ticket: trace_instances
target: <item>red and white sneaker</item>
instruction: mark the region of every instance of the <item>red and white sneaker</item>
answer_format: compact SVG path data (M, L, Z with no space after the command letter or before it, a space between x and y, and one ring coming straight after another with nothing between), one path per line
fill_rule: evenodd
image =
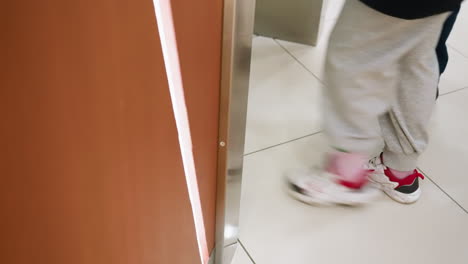
M294 198L305 203L315 205L329 205L336 204L354 206L366 204L372 201L381 194L380 193L379 189L372 186L367 181L367 174L364 178L366 182L358 187L351 184L340 181L338 175L324 170L316 170L314 171L306 171L290 173L286 178L288 193Z
M369 175L370 181L378 185L380 189L384 192L391 198L396 201L404 204L408 204L416 202L420 198L421 194L421 190L419 187L419 178L424 179L423 175L415 169L412 174L402 179L397 178L390 170L382 164L380 156L369 162L369 167L374 171Z

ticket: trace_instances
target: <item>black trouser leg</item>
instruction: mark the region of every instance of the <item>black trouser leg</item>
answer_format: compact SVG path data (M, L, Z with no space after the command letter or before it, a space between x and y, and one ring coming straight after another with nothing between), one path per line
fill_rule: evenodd
M445 70L448 63L449 56L448 55L448 51L447 49L446 42L451 32L456 20L458 14L460 9L460 7L458 7L447 19L444 24L443 27L439 41L437 45L436 50L439 66L440 74L442 74ZM437 93L436 98L438 98L439 94L439 89L437 89Z

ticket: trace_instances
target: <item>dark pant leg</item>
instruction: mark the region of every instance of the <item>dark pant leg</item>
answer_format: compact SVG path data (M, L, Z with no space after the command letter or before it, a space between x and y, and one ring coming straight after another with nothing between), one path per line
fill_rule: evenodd
M448 52L446 44L446 42L451 32L456 20L458 14L460 9L460 7L458 7L447 19L444 24L439 40L437 45L436 50L439 66L440 74L442 74L445 70L448 63ZM439 96L439 92L437 89L437 97Z

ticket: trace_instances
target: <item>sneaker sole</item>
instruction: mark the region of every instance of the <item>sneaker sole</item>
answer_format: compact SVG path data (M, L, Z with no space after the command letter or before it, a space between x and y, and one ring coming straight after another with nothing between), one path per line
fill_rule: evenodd
M422 192L420 187L415 192L408 194L402 193L393 189L390 189L390 188L383 185L376 180L375 181L371 175L369 178L370 182L371 182L381 190L389 197L395 201L404 204L410 204L414 203L419 200Z
M368 189L368 194L362 195L361 199L354 199L352 200L345 198L338 199L336 196L335 198L328 196L328 197L324 194L323 194L325 198L321 198L305 195L292 189L289 185L289 182L286 186L287 190L286 191L291 197L297 200L309 205L320 206L343 205L348 206L361 206L369 203L376 199L379 195L380 190L376 189ZM372 188L371 186L367 188Z
M294 198L294 199L309 205L318 206L330 206L334 204L333 202L323 199L314 198L310 196L305 195L291 189L291 187L287 186L285 187L286 191L290 197Z
M414 192L410 194L406 194L396 191L392 189L385 189L387 188L381 190L388 195L390 198L400 203L405 204L410 204L414 203L419 200L419 199L421 195L421 190L420 188L418 189Z

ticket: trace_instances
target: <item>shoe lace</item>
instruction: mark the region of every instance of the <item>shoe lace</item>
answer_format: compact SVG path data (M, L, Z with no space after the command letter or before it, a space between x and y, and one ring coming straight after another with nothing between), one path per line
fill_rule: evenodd
M385 167L382 162L379 156L377 156L373 158L369 160L369 161L365 166L366 169L369 170L373 171L380 170L384 170L385 168Z

